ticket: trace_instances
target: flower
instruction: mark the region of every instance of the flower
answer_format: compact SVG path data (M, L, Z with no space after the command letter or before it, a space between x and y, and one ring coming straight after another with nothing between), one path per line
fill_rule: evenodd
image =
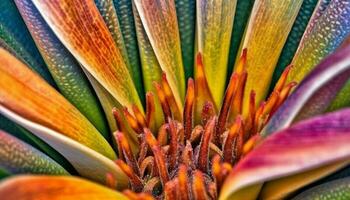
M335 198L338 194L346 198L350 178L340 174L348 166L350 155L350 110L345 108L349 103L350 49L349 45L350 21L350 3L343 0L297 0L293 1L233 0L224 1L196 0L121 0L117 1L109 0L2 0L0 5L0 103L0 176L5 177L0 184L1 198L10 199L233 199Z

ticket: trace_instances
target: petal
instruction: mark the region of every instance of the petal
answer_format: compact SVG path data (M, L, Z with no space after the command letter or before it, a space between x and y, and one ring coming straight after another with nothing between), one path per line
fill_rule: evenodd
M201 0L197 0L197 20L198 50L203 56L203 62L206 79L207 79L210 91L214 99L216 107L220 107L226 84L226 77L230 43L237 0L219 0L215 1Z
M293 200L324 199L322 200L343 199L349 199L350 197L350 177L346 178L340 179L337 180L322 184L318 186L312 188L298 195L291 200Z
M6 198L3 200L13 200L24 199L29 200L46 199L57 200L61 199L70 200L96 200L100 199L109 200L113 200L117 199L124 200L128 200L125 196L118 192L88 181L79 178L58 176L18 176L13 178L7 179L0 184L0 195Z
M228 67L228 74L227 72L228 77L231 76L235 62L236 56L238 52L241 40L241 39L244 35L245 27L246 27L249 20L249 17L251 13L254 3L255 0L249 0L241 1L243 0L238 0L237 2L234 20L233 28L231 36L231 40L229 56Z
M130 108L135 104L142 110L142 106L136 90L121 53L116 46L112 37L93 1L94 0L52 0L44 1L34 0L33 2L45 20L49 25L57 36L67 48L87 70L121 104Z
M183 104L183 100L185 97L185 84L184 69L182 61L180 37L176 15L175 2L173 1L151 0L135 0L134 2L148 37L153 48L156 56L162 69L167 75L168 80L173 93L174 93L177 104L182 110Z
M104 155L112 159L116 158L115 154L108 143L88 120L72 105L62 96L42 79L36 74L15 58L3 49L0 49L0 106L10 110L28 120L59 132Z
M322 113L328 106L345 83L350 75L350 45L349 47L342 49L331 55L321 62L316 68L295 90L287 99L272 117L263 131L262 135L267 135L287 127L295 121Z
M0 131L0 167L10 173L29 173L42 174L65 175L70 174L61 166L53 160L41 152L29 145L1 130Z
M117 187L121 189L125 188L127 185L127 179L123 172L117 167L113 161L101 154L71 139L67 137L60 133L48 128L32 122L26 119L7 109L0 105L0 113L3 113L5 116L19 124L30 131L51 146L65 157L74 167L80 175L89 179L95 181L105 184L107 183L106 178L106 174L111 174L117 182Z
M0 113L0 129L8 133L22 141L30 145L35 148L44 153L57 162L62 166L68 171L73 172L74 174L75 170L69 162L59 153L43 141L30 132L16 124L2 115Z
M247 57L247 67L248 77L244 95L245 99L248 99L252 89L256 92L256 105L259 105L260 103L265 97L268 91L271 79L280 54L303 1L301 0L289 1L271 0L269 1L255 1L248 25L246 28L244 38L242 42L240 51L246 48L248 50ZM249 101L244 101L244 112L248 112ZM236 68L238 62L236 58ZM239 51L239 57L241 54Z
M52 75L62 95L76 107L78 108L81 113L85 115L94 126L107 138L109 131L105 122L104 112L100 108L99 103L93 92L89 83L80 67L79 63L75 59L61 43L46 23L34 5L30 0L15 0L16 4L32 36Z
M133 3L133 11L135 22L136 31L138 42L138 46L142 65L143 81L146 92L153 92L154 95L157 92L154 86L154 82L161 83L162 70L149 40L137 10ZM160 127L163 123L164 119L161 107L158 98L155 98L155 119L156 127Z
M312 181L332 172L339 168L343 167L349 162L350 154L350 147L348 144L350 137L350 108L344 110L315 118L299 123L292 127L272 135L266 139L244 158L238 164L229 175L224 184L220 199L239 199L244 195L251 195L243 199L255 199L257 196L263 183L267 181L267 185L272 182L282 180L289 181L288 177L293 178L299 174L304 173L303 179L299 177L295 179L296 183L291 180L290 185L294 184L293 189L300 188L311 181L305 177L311 178ZM263 188L263 198L268 198L278 194L278 199L283 199L284 195L288 195L291 192L288 187L281 188L283 192L276 190L272 190L272 193L264 193L265 188ZM249 191L251 193L243 193ZM285 184L281 181L280 184Z
M316 6L318 4L318 0L304 0L297 17L294 23L287 40L284 46L278 61L278 63L274 72L272 82L270 89L272 90L275 84L278 80L286 67L290 64L297 49L301 40L305 30Z
M288 78L289 80L300 81L326 56L333 52L342 42L346 38L350 32L350 1L334 0L329 3L325 11L323 7L326 5L321 1L316 11L319 14L312 18L296 53L292 61L293 67Z
M179 30L180 34L183 63L185 74L185 79L188 80L188 78L193 77L194 52L195 32L196 14L195 16L196 4L196 0L176 0L175 3Z
M0 14L0 46L10 51L14 55L23 61L27 63L33 69L41 75L48 82L52 85L54 85L54 82L35 44L22 19L20 14L17 9L14 1L10 0L0 1L0 10L3 10Z
M121 24L123 22L123 28L128 28L134 26L133 22L132 20L130 24L130 18L132 18L132 10L122 10L121 12L129 12L126 18L118 20L120 13L117 13L115 5L123 4L121 9L128 9L128 5L131 9L131 0L127 3L121 1L117 3L112 0L95 0L95 3L101 14L108 28L111 33L115 43L122 56L126 66L131 76L140 98L144 99L144 94L143 90L141 73L140 68L138 61L139 61L137 51L137 49L134 49L134 52L127 51L126 43L125 39L129 39L128 41L135 36L134 29L127 30L127 35L123 34ZM132 53L133 57L129 57L129 52Z

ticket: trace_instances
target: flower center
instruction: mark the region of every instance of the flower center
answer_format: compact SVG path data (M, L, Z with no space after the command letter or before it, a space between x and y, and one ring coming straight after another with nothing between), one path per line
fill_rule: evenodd
M245 112L243 106L243 97L247 75L245 67L247 51L244 50L237 67L231 77L225 93L221 107L218 112L215 106L205 76L201 53L197 57L195 81L189 78L184 109L180 109L176 102L164 72L161 83L155 83L155 88L163 113L165 121L159 128L154 124L155 110L155 100L152 93L147 93L147 107L145 117L135 105L132 114L125 107L123 110L115 109L113 111L119 130L115 134L115 138L118 145L119 157L116 163L129 179L130 189L123 192L132 199L149 198L156 197L160 199L216 199L224 181L235 164L254 147L259 138L259 133L272 115L288 96L295 83L286 84L286 79L290 70L290 66L285 70L270 96L256 108L255 92L251 91L249 100L249 108ZM139 152L134 155L126 133L130 132L126 127L128 126L138 134ZM113 187L113 180L107 175L108 184Z

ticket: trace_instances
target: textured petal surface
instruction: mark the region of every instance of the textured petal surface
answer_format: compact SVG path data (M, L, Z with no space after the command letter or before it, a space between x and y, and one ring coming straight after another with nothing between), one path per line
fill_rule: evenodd
M46 142L65 157L74 167L80 175L89 179L95 181L105 184L107 183L106 178L106 174L111 174L117 182L117 187L121 189L125 188L127 184L127 180L124 174L116 165L113 161L99 153L53 130L32 122L26 119L7 109L0 105L0 112L13 121L21 125L41 139Z
M180 108L182 108L184 97L185 99L185 81L184 70L181 51L180 33L179 32L176 14L175 1L149 0L135 0L134 2L148 37L161 68L166 73L171 88L175 96L176 101Z
M25 62L33 69L48 81L52 85L54 85L54 82L41 56L33 40L22 19L20 14L17 9L14 0L4 0L0 2L0 10L3 10L0 14L0 46L9 50L20 59Z
M320 63L316 68L295 90L287 99L272 117L271 119L263 131L264 136L287 127L295 121L314 115L319 114L326 110L331 101L346 82L350 75L350 47L347 47L331 55Z
M133 15L133 9L131 0L113 0L115 9L116 9L120 27L126 49L128 56L131 70L133 74L132 75L135 84L139 91L144 88L142 86L142 78L140 58L139 56L135 26ZM140 94L139 92L141 100L144 100L144 93ZM136 83L136 79L137 81L139 83Z
M139 57L130 57L129 52L135 56L135 53L130 51L127 49L124 37L129 39L129 38L133 37L132 30L127 31L128 34L132 34L130 35L123 34L122 30L121 23L123 23L123 28L129 28L129 26L133 26L133 23L128 25L124 23L130 23L129 18L133 16L131 15L127 18L118 19L118 14L116 9L116 5L122 7L122 9L128 9L129 3L131 7L131 0L128 4L124 1L119 1L119 4L114 4L113 0L95 0L95 3L101 14L108 28L111 33L117 48L121 54L132 79L137 90L140 98L144 98L143 88L142 83L142 78L140 68L137 62ZM124 10L120 10L121 12L125 12ZM122 21L126 19L126 22ZM136 55L138 55L136 49Z
M153 84L154 82L161 83L162 70L152 47L145 30L137 10L134 4L133 10L137 37L140 56L141 61L142 65L143 78L143 82L146 92L153 92L153 94L156 94L156 90ZM163 115L160 104L158 98L155 98L156 126L159 127L164 122Z
M0 168L4 169L8 172L16 174L19 173L47 174L60 175L68 175L68 172L61 166L53 160L41 152L29 145L25 143L5 132L0 130Z
M196 14L196 0L175 0L176 8L176 12L177 16L181 42L181 48L184 68L186 80L190 77L193 77L194 53L195 34Z
M319 1L317 0L304 0L297 17L294 23L287 40L284 46L278 61L278 63L274 72L271 87L270 85L270 90L272 90L276 82L277 82L285 68L290 64L298 47L310 19L314 12L313 12L316 6Z
M205 75L208 82L209 88L213 96L216 106L220 107L225 88L226 82L226 76L231 36L233 25L233 23L237 1L235 0L219 0L215 1L205 0L197 0L197 19L198 51L202 53Z
M350 109L346 109L341 111L314 118L300 123L288 129L272 135L260 144L242 160L238 164L233 170L225 182L221 194L220 199L255 199L259 193L262 183L306 172L324 167L331 164L346 160L348 161L350 157L350 147L348 144L350 137ZM301 183L299 187L304 186Z
M68 101L36 74L15 58L3 49L0 49L0 105L25 118L31 121L59 132L79 142L112 159L116 158L115 154L110 146L107 142L91 123L72 105Z
M312 188L296 196L293 200L310 200L314 199L331 200L335 199L340 200L345 200L350 199L350 178L344 178L338 180L332 181Z
M34 3L44 18L57 36L67 48L76 58L95 78L120 103L125 106L130 107L135 104L142 110L142 106L136 90L121 53L116 46L112 37L103 19L95 5L93 0L50 0L46 1L34 0Z
M0 183L0 194L4 200L16 200L20 199L25 200L42 200L46 199L57 200L77 200L96 200L100 199L109 200L128 200L125 196L115 191L94 183L87 181L83 179L71 177L53 176L19 176L13 178L7 179Z
M324 6L328 5L321 2L316 11L316 16L312 18L305 33L297 51L292 61L293 67L288 78L289 80L300 81L326 56L336 50L343 40L347 37L350 32L350 2L341 0L332 0L324 11Z
M52 75L62 95L76 107L78 108L81 113L85 115L94 126L107 138L109 131L105 122L104 114L95 95L79 64L53 33L31 1L29 0L16 0L16 4L32 36Z
M246 31L241 45L241 49L248 48L247 59L247 70L248 74L247 83L245 90L245 99L248 99L252 89L256 91L256 104L258 105L265 97L268 91L271 79L280 54L303 1L301 0L289 1L271 0L269 1L257 0L254 5ZM244 101L244 111L247 112L249 101ZM236 58L236 67L238 62ZM237 56L241 56L240 52Z

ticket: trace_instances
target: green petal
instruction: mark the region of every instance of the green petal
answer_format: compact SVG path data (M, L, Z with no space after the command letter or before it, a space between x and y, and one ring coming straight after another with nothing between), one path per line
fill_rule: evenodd
M283 71L291 62L300 42L306 28L315 8L318 2L318 0L305 0L302 5L299 12L297 17L290 32L287 40L284 46L280 56L275 70L273 75L272 82L271 87L270 85L270 90L272 90L276 82L277 82L281 75Z
M237 0L236 10L235 12L233 28L232 32L230 50L229 54L228 69L227 77L229 78L231 76L235 62L236 57L238 52L241 40L241 39L244 35L245 28L247 25L251 11L253 7L254 3L255 0Z
M311 200L315 199L326 200L335 200L333 199L341 200L345 200L350 199L350 177L346 178L340 179L337 180L322 184L318 186L312 188L298 195L294 198L291 200Z
M95 95L79 64L69 52L61 43L51 30L33 4L30 0L15 0L16 4L24 20L38 47L40 52L44 59L62 95L74 105L81 113L85 115L94 126L102 133L105 138L108 138L109 132L103 112Z
M215 1L197 0L197 7L198 51L202 53L203 57L203 62L205 74L211 92L217 107L221 105L226 83L226 77L231 35L236 5L237 1L235 0L219 0Z
M14 0L2 0L0 3L0 46L5 47L3 48L11 49L12 53L22 60L26 62L33 69L43 77L44 77L47 82L54 86L54 82L41 56L30 34L27 29L25 24L22 19L20 14L17 9Z
M185 78L186 80L191 77L193 77L194 53L195 32L196 14L195 15L196 7L196 0L175 0L176 10L178 23L180 34L183 63L185 74Z
M72 166L64 157L51 147L43 141L30 132L11 121L7 119L7 118L0 114L0 128L10 134L24 142L30 145L44 153L57 162L67 170L72 173L76 173L74 168Z
M63 175L68 175L69 173L61 166L53 160L41 152L29 145L21 141L7 133L0 130L0 167L4 169L8 172L15 174L22 173L44 174Z
M133 8L136 30L139 49L142 66L143 78L144 87L146 92L153 92L153 94L157 94L155 88L153 84L155 82L160 83L161 81L162 71L152 47L145 30L142 23L136 7ZM162 109L160 104L158 98L155 98L155 107L156 105L155 112L155 127L159 127L163 124L164 120Z
M245 48L247 48L247 70L248 74L244 97L245 99L249 99L249 95L253 89L256 93L256 105L259 105L265 98L269 88L271 79L280 54L289 34L295 19L303 2L302 0L286 1L275 0L263 1L260 0L255 2L243 40L241 44L240 52ZM248 111L249 101L244 101L243 110L245 114ZM238 62L236 58L236 67ZM240 56L241 52L237 55Z
M144 88L142 84L142 78L140 58L138 48L137 38L136 35L136 30L133 15L132 0L113 0L115 9L116 9L120 27L123 37L131 68L132 75L135 85L138 90L140 98L144 103L145 97L144 92Z

